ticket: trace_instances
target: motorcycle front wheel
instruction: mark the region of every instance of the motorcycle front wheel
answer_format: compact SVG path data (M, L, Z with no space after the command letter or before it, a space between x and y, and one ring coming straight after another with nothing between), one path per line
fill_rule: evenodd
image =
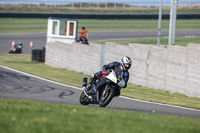
M115 89L112 87L108 85L107 85L103 91L102 91L99 101L99 105L100 107L104 107L108 105L111 101L114 96L115 92Z

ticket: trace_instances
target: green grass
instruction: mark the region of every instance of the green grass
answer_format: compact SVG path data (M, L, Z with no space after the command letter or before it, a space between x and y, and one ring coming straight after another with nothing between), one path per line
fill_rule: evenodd
M132 31L136 30L137 31L144 30L146 31L153 30L157 31L158 27L158 20L120 20L114 19L116 20L79 20L79 26L85 26L90 31ZM176 26L176 30L196 30L200 29L200 20L196 19L197 20L177 20ZM169 30L169 20L162 20L162 30Z
M81 86L81 81L82 81L81 77L86 76L81 73L77 73L73 71L69 71L64 69L60 69L48 66L43 63L32 62L31 59L31 55L25 54L21 55L15 54L0 54L0 64L3 65L8 66L12 68L26 72L49 79L59 82L63 83L67 83L67 84L79 87ZM79 80L76 79L78 78Z
M0 65L8 66L9 67L22 71L42 77L48 79L56 81L62 83L72 85L77 87L81 87L81 83L82 79L83 76L87 76L89 79L89 76L81 73L77 73L73 71L51 67L48 66L43 63L32 62L31 59L31 55L21 54L0 54ZM140 99L148 101L163 103L193 108L200 109L200 98L196 98L188 97L184 95L173 93L173 94L166 91L157 89L149 88L131 84L128 84L128 86L126 89L122 89L121 95L126 96L133 98Z
M144 100L147 101L155 102L167 104L180 106L187 107L195 108L200 109L200 98L194 98L188 97L184 95L182 95L175 93L171 93L167 91L162 91L164 90L150 88L146 87L141 87L143 86L137 85L129 84L127 88L123 90L122 91L122 95L133 98L138 99Z
M112 110L73 105L56 104L50 103L30 101L21 100L5 99L0 99L0 129L1 133L82 133L90 132L95 133L128 133L132 132L143 133L179 133L177 132L186 133L196 133L200 132L200 119L172 116L153 114L130 112L132 111L124 111Z
M157 30L158 24L158 20L116 20L118 19L112 20L97 20L93 19L89 20L80 19L78 24L78 30L80 33L82 26L85 26L89 32L92 31L126 31L143 30L147 31L152 30ZM0 18L0 34L13 33L30 33L43 32L47 32L47 19L30 19L10 18ZM200 28L200 20L196 19L197 20L177 20L176 26L176 30L199 30ZM169 20L163 20L162 23L162 30L169 30Z
M133 38L135 39L130 39L114 40L98 41L94 41L94 43L106 44L104 43L108 42L124 43L133 43L148 44L157 45L157 38ZM187 46L188 43L195 43L200 44L200 37L176 37L175 40L175 44L181 46ZM160 45L168 45L168 38L161 38L160 43Z
M11 33L30 33L43 32L47 32L47 19L27 19L11 18L4 18L2 19L1 17L0 22L0 34Z

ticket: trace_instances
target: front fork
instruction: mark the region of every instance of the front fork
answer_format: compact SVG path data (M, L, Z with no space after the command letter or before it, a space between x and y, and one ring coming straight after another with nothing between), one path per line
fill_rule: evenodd
M102 95L104 96L108 91L110 88L108 86L107 84L104 90Z
M103 91L102 95L101 96L104 96L110 89L109 85L108 83ZM100 101L99 102L100 99L100 94L99 93L101 92L97 91L96 96L98 104Z

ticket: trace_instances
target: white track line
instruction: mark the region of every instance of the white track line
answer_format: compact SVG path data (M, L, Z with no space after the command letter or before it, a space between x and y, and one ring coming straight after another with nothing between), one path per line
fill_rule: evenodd
M36 33L10 33L4 34L0 34L0 36L9 35L25 35L30 34L28 35L37 34L48 34L45 32L40 32Z
M79 90L81 90L83 89L73 86L60 83L54 81L39 77L40 76L37 76L30 74L14 69L4 66L0 65L0 67L13 71L29 76L45 81L53 83L59 85L72 88ZM142 100L136 99L131 98L123 96L118 96L121 98L129 100L141 102L146 103L157 105L159 105L171 107L183 109L194 111L196 111L200 112L200 110L196 109L189 108L178 106L165 104L152 102Z

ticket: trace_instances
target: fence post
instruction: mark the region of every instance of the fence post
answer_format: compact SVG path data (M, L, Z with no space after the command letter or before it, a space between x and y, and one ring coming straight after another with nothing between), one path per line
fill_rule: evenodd
M100 70L101 70L104 64L105 54L105 46L102 45L101 48L101 53L100 66Z
M123 9L125 9L125 3L123 3Z
M4 0L3 1L3 8L4 6Z
M114 3L114 9L116 9L116 3Z
M82 2L80 2L80 9L82 9Z
M30 7L31 3L30 5L30 0L29 0L28 7L29 9Z

